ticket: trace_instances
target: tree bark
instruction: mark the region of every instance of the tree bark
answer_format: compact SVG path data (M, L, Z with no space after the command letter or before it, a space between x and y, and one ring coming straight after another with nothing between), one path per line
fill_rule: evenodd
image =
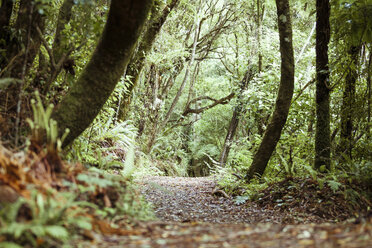
M69 23L71 19L72 13L72 8L74 5L74 0L64 0L64 1L59 11L58 19L57 24L56 31L54 39L53 48L53 53L55 62L58 63L62 56L69 48L69 43L68 38L64 38L61 32L65 29L65 25Z
M10 18L12 13L13 7L13 0L3 0L0 7L0 26L1 28L7 26L9 26Z
M367 97L368 97L367 104L367 123L371 123L371 107L372 95L372 91L371 87L372 85L371 81L372 71L372 53L370 53L369 58L367 76L367 92L368 90ZM367 125L366 131L367 135L367 139L368 141L371 135L371 125Z
M1 5L0 8L0 40L2 40L2 42L0 42L0 50L6 50L6 46L7 46L10 40L10 36L9 25L11 16L13 9L13 0L4 0ZM6 62L5 56L5 52L2 51L0 55L0 71L2 71L7 61Z
M330 130L330 92L329 81L328 52L328 45L330 37L330 25L329 21L330 11L330 5L329 0L317 0L316 3L317 18L316 31L316 71L317 75L316 90L316 115L317 119L316 123L315 146L315 158L314 167L319 170L324 165L329 171L331 164L330 155L331 151Z
M233 114L230 122L229 127L222 150L220 156L220 161L219 159L220 166L225 166L231 147L237 128L239 124L241 113L243 108L241 100L242 95L248 84L252 79L254 75L252 68L249 68L240 84L240 91L238 97L237 105L234 108Z
M353 136L352 138L353 124L353 106L355 102L356 83L357 77L357 64L358 56L360 51L360 47L353 46L350 50L349 54L351 61L350 67L346 76L345 85L343 95L343 101L341 111L341 129L339 150L341 154L351 160L352 158ZM342 156L340 160L343 160Z
M62 33L65 28L65 25L69 23L71 19L72 15L72 9L74 5L74 0L65 0L59 10L55 34L52 49L46 47L49 53L50 65L50 73L47 72L48 67L46 65L43 70L38 72L39 75L34 79L34 85L38 85L38 82L41 82L40 77L46 77L45 84L42 90L42 94L46 95L50 89L51 85L56 79L61 72L64 67L68 68L68 72L75 75L74 68L74 61L68 57L72 51L70 43L68 39L65 36L64 38Z
M287 0L276 0L277 11L280 43L281 63L281 77L279 90L274 111L269 124L266 130L261 144L253 159L252 164L247 173L246 178L248 181L253 178L256 174L260 176L264 173L268 162L280 138L282 130L286 122L293 94L294 86L294 61L292 39L292 28L289 1Z
M9 54L8 59L11 59L20 54L22 55L16 61L9 71L10 77L14 78L18 78L22 79L28 72L35 58L39 51L41 44L41 38L36 28L37 26L42 32L45 27L45 16L39 13L39 8L41 4L35 1L24 0L20 2L20 7L17 19L15 26L16 29L22 32L22 45L16 47L12 45L15 49L9 49L10 53ZM25 49L24 51L21 49Z
M63 143L63 147L69 144L85 130L93 121L114 89L130 59L136 42L139 36L153 1L154 0L139 0L135 1L129 0L112 0L108 17L102 36L89 62L79 77L55 111L51 117L59 123L59 134L64 133L67 127L71 131Z

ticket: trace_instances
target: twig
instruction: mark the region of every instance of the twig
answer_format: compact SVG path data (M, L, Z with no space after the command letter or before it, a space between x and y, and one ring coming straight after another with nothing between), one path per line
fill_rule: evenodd
M216 188L214 190L213 188L212 195L214 195L221 194L222 196L229 199L230 197L227 193L220 189Z
M37 27L36 25L36 29L42 42L44 46L47 51L50 58L51 65L54 71L56 69L56 65L53 52L52 51L44 37L38 25Z
M316 78L311 79L306 85L305 85L294 99L291 104L292 104L298 100L298 99L303 93L307 87L308 87L316 81Z

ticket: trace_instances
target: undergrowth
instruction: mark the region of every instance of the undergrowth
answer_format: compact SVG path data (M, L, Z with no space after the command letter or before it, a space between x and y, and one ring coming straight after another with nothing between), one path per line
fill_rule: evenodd
M37 102L33 102L34 120L28 120L32 132L28 148L24 151L13 153L0 145L0 191L2 195L0 203L0 247L10 248L19 247L68 247L72 239L82 237L94 239L94 233L122 235L134 220L147 220L155 218L151 206L143 200L133 181L134 175L137 170L135 144L134 139L136 131L130 123L121 123L113 126L109 125L96 129L101 133L90 136L83 135L78 143L73 145L70 153L66 156L69 160L82 161L66 163L59 157L61 141L57 136L57 123L50 118L52 106L45 110L41 104L41 100L36 93ZM44 144L45 136L48 144Z
M354 217L360 217L372 210L372 168L370 162L365 162L364 164L350 165L348 171L337 169L327 173L323 173L315 171L309 166L303 166L303 171L297 170L297 174L293 174L293 170L283 176L276 176L272 173L261 178L255 178L248 183L244 179L242 175L236 173L236 169L229 166L222 168L216 170L219 186L228 194L234 197L236 204L246 204L255 203L267 208L271 208L282 211L305 212L330 221L339 221Z

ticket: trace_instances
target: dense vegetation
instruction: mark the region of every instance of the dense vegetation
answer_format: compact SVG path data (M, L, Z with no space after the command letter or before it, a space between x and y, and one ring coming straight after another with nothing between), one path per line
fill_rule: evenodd
M134 201L131 179L146 175L190 176L195 177L217 175L224 193L240 196L243 202L258 197L258 191L274 183L293 177L295 181L313 179L321 188L325 185L334 191L353 192L354 203L370 204L372 179L372 144L371 140L372 6L368 0L318 0L314 1L260 0L140 0L134 1L108 0L0 0L0 131L1 135L0 174L0 241L52 245L65 239L75 229L91 229L105 224L91 219L114 219L120 215L142 218L148 210L145 204ZM10 195L16 199L22 196L11 216L7 214ZM23 151L22 158L14 158L17 151ZM59 202L66 202L64 208L58 208ZM26 226L19 218L29 219ZM26 185L36 185L32 190Z

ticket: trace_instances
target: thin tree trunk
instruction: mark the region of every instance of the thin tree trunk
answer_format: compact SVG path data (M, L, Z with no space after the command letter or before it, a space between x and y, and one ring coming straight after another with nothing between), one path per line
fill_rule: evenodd
M39 11L40 4L35 1L25 0L21 2L17 20L15 25L17 30L23 31L22 40L23 46L18 46L15 50L11 50L10 56L7 57L10 59L16 56L22 52L22 56L15 61L17 61L11 68L10 73L10 77L17 78L22 78L27 74L30 69L35 58L39 51L41 44L41 39L36 29L37 26L43 32L45 25L45 16L41 15ZM25 47L27 51L22 51Z
M53 45L51 51L49 62L49 67L47 62L44 57L44 65L39 65L39 69L33 81L32 88L36 88L45 95L47 94L53 81L57 78L61 71L62 71L63 65L67 58L68 57L63 55L70 49L70 43L67 38L63 38L62 32L65 28L65 25L69 23L71 19L72 13L72 8L74 4L74 0L64 0L64 1L61 7L60 6L57 22ZM39 63L41 63L40 56L44 56L39 52ZM42 89L42 84L43 80L46 83ZM50 72L47 71L50 67ZM59 61L62 59L64 61Z
M0 40L2 40L2 42L0 42L0 50L6 50L6 46L10 41L10 32L9 28L10 20L13 9L13 0L3 0L1 5L0 8ZM2 56L0 56L0 71L2 71L5 66L7 62L6 58Z
M262 27L262 20L261 16L263 16L262 12L264 11L264 8L260 7L265 4L263 3L265 2L261 3L261 0L257 0L256 6L257 8L257 34L258 58L258 66L259 74L262 70L262 59L261 45Z
M368 124L371 123L371 108L372 94L371 83L372 65L372 54L370 51L369 58L367 76L367 86L368 94L367 92L368 97L367 104L368 105L367 108L368 113L367 114L367 123L369 123L365 126L367 126L366 134L367 132L367 140L369 140L371 133L371 125Z
M63 147L69 144L85 130L92 122L109 97L123 73L128 63L149 11L154 0L139 0L135 1L129 0L112 0L108 17L102 36L89 62L77 80L63 99L51 117L58 122L60 134L64 133L67 127L71 131L63 143Z
M239 92L237 105L234 108L233 114L230 122L229 127L222 150L220 156L220 166L225 166L231 147L237 128L239 124L241 114L243 107L241 102L241 98L244 91L247 87L249 82L252 80L253 76L254 75L251 67L250 67L245 74L243 80L241 80L240 85L240 92Z
M300 52L296 60L295 65L299 64L298 63L302 58L302 56L306 49L308 45L309 45L314 32L315 32L316 24L316 22L314 22L314 24L309 35Z
M182 82L180 88L179 88L175 97L173 100L171 105L161 125L161 129L165 127L169 120L171 115L173 112L177 104L185 86L188 80L190 69L194 61L195 57L197 42L198 38L199 24L200 24L198 19L196 22L195 29L193 45L192 51L191 58L189 62L185 71L185 74Z
M55 35L54 37L53 50L54 59L57 64L59 60L60 60L64 52L65 53L69 48L69 44L70 44L69 40L65 37L64 38L62 32L65 28L65 25L69 23L71 19L72 15L72 9L74 5L74 0L64 0L64 1L59 11L58 19L57 24Z
M352 46L349 52L350 58L352 62L345 80L345 86L343 94L343 102L341 112L341 129L339 150L341 154L346 155L351 161L352 157L352 149L353 139L352 135L353 125L353 108L355 101L355 97L357 74L357 64L358 56L360 51L360 47L356 47ZM342 156L340 160L343 160Z
M281 77L279 90L273 114L269 124L266 130L261 144L253 159L252 164L247 173L246 180L252 179L256 174L260 176L263 175L269 160L280 138L282 130L286 122L293 94L294 86L294 61L292 39L292 28L289 1L287 0L276 0L277 11L279 32L281 60Z
M317 18L316 33L316 70L317 74L316 91L316 115L317 119L316 123L315 146L315 158L314 167L319 170L324 165L329 171L331 164L330 155L331 151L330 130L330 95L329 78L328 55L328 45L330 37L330 25L329 21L330 11L330 5L329 0L317 0L316 3Z

